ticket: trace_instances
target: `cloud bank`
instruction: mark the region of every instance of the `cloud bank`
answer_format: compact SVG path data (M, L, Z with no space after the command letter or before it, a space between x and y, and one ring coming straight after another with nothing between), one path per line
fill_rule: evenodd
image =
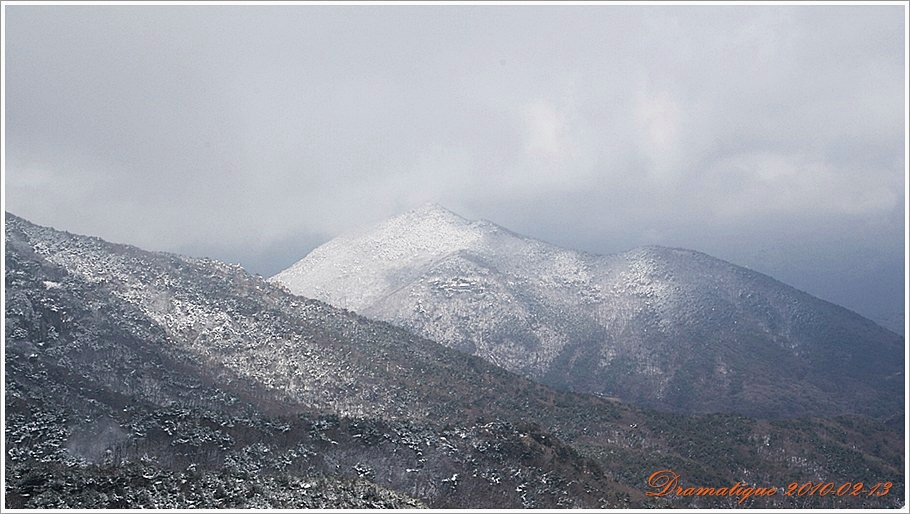
M257 273L273 274L330 237L433 200L468 217L487 218L516 231L578 249L605 254L645 243L694 248L753 268L870 316L902 309L905 185L905 6L646 6L313 6L16 6L6 6L5 199L7 209L36 222L152 248L236 260Z

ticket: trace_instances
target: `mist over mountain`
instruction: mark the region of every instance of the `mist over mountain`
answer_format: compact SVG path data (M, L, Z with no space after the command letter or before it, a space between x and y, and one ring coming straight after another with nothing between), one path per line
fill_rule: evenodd
M394 508L417 507L464 508L656 507L803 506L897 507L903 503L903 415L882 421L859 417L770 421L727 415L685 416L642 410L608 399L552 389L399 328L291 294L238 267L206 259L151 252L46 228L6 215L5 338L5 508ZM889 493L845 498L729 498L646 497L648 476L669 467L692 483L786 487L794 481L823 480L890 483Z
M426 205L354 234L337 236L270 280L294 292L394 324L553 387L599 394L646 406L680 412L726 412L775 417L856 413L884 417L903 410L904 341L900 336L851 311L804 293L762 274L690 250L659 247L638 248L620 254L601 256L567 250L516 234L487 221L468 221L437 205Z

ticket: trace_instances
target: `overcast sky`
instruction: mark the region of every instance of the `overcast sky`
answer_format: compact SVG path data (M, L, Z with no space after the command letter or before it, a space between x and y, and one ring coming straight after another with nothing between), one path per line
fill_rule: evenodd
M238 262L252 271L269 277L330 238L432 200L470 219L485 218L522 234L593 253L613 253L648 243L691 248L746 266L873 318L897 317L904 311L905 171L905 6L647 6L306 6L5 6L5 209L37 223L143 247Z

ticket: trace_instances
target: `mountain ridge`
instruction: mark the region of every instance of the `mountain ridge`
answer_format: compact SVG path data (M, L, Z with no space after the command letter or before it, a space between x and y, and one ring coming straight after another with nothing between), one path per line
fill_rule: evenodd
M639 247L622 253L603 256L563 249L513 232L486 221L471 222L435 204L406 212L353 234L335 238L269 280L297 293L392 323L554 387L618 397L647 406L686 412L735 412L768 416L858 412L881 416L896 408L904 390L895 385L894 375L903 371L902 338L853 312L802 292L773 278L693 250L658 246ZM870 394L877 399L874 406L864 406L862 398ZM855 388L844 398L842 378ZM760 399L764 396L787 398L787 402ZM743 353L760 357L750 363ZM672 353L688 354L677 359L667 356Z

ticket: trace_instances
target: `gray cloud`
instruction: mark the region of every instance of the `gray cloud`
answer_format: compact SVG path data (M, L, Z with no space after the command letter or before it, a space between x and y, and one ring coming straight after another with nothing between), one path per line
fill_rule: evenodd
M568 246L604 254L642 244L666 244L699 249L758 270L870 316L903 309L905 47L903 6L123 6L6 6L6 208L36 222L156 249L238 260L254 272L274 273L329 237L433 200L467 216L490 219L517 231Z

